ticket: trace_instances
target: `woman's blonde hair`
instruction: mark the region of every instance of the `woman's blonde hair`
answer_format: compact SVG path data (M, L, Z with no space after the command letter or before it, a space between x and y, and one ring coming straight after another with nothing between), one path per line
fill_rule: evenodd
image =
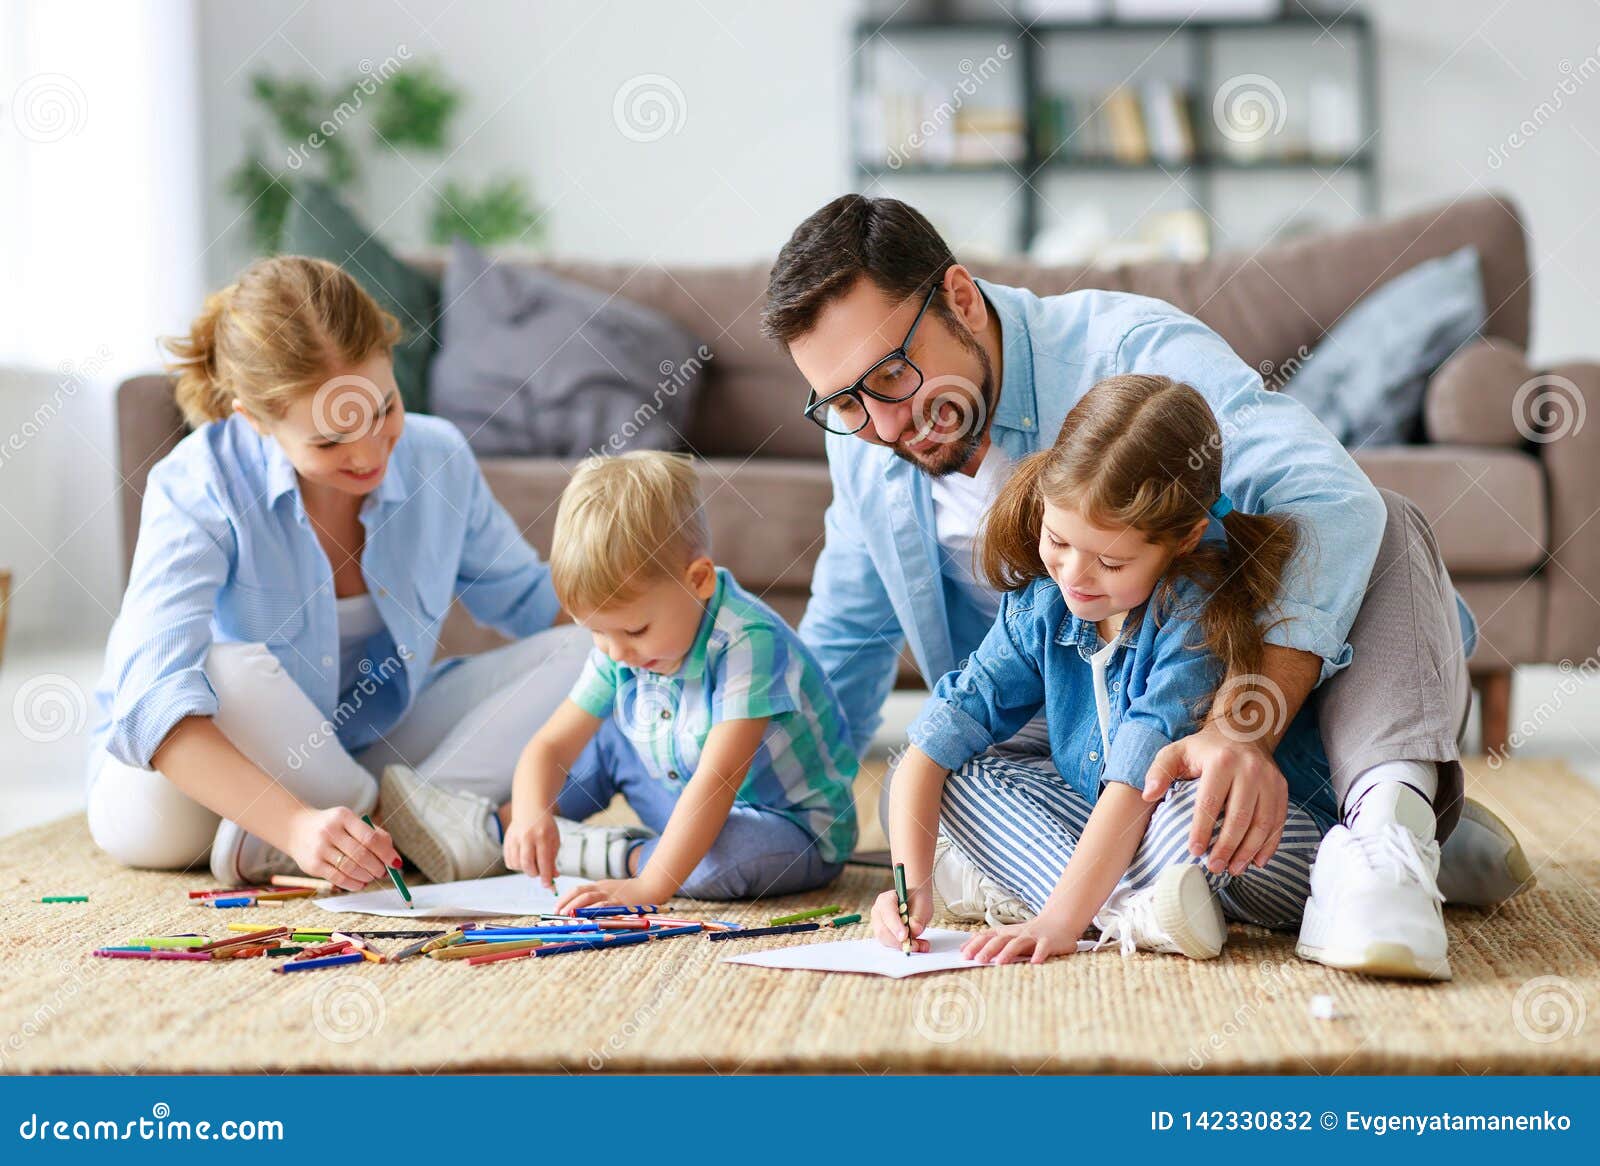
M230 285L209 296L187 335L161 339L172 358L166 367L177 376L176 400L191 426L229 417L236 398L257 418L281 417L292 400L317 388L335 372L361 363L376 353L389 353L401 337L400 325L351 276L331 262L299 256L280 256L256 260Z
M1127 374L1101 380L1071 409L1053 446L1024 458L988 513L977 556L981 571L996 589L1017 590L1048 574L1039 552L1044 501L1074 508L1090 524L1103 528L1132 527L1157 544L1180 545L1221 496L1222 438L1216 420L1204 398L1192 387L1160 375ZM1275 626L1280 582L1299 543L1297 523L1290 517L1251 514L1235 509L1221 518L1226 540L1204 542L1176 559L1152 597L1149 610L1162 614L1176 578L1193 578L1206 598L1196 616L1207 648L1220 659L1230 677L1259 673L1266 631Z
M620 455L588 458L578 464L560 498L549 565L555 591L566 611L576 614L593 612L630 601L651 581L675 576L694 559L709 552L709 537L693 463L687 456L657 451L631 451Z

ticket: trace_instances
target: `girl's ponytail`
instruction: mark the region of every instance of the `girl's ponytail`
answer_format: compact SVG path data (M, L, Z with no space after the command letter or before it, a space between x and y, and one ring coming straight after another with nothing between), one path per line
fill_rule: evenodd
M188 424L197 426L209 421L225 419L232 411L233 393L221 380L217 372L216 349L218 320L227 309L237 285L231 285L207 297L187 336L165 337L160 342L173 358L166 366L176 377L175 398Z
M1298 525L1292 517L1254 514L1233 510L1220 519L1226 535L1225 540L1204 542L1174 562L1175 570L1199 583L1207 596L1198 618L1206 649L1219 659L1228 677L1240 680L1260 674L1266 633L1284 621L1277 614L1281 583L1300 542Z

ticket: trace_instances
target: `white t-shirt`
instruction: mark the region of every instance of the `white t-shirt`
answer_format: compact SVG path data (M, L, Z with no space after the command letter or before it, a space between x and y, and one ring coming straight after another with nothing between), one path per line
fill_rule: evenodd
M984 515L1009 477L1013 464L999 447L991 443L975 475L970 476L957 472L932 479L931 486L937 541L941 549L945 573L964 590L987 617L992 619L999 611L1000 595L975 573L973 551Z
M370 592L335 600L340 643L340 694L346 693L358 678L358 668L370 638L386 627Z

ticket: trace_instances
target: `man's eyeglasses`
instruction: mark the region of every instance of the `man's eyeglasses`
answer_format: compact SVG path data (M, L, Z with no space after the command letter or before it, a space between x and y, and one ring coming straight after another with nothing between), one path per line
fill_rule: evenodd
M921 370L910 360L907 350L921 321L942 284L937 282L930 289L901 344L876 362L850 386L821 398L812 390L803 414L826 431L843 435L855 434L867 425L869 418L863 399L863 394L884 403L897 403L912 397L922 386L924 379Z

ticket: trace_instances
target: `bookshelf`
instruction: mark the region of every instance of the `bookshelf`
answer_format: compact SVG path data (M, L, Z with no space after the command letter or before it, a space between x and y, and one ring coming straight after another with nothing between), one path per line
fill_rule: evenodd
M1045 209L1039 186L1048 180L1107 175L1160 175L1180 181L1192 206L1213 217L1219 177L1255 174L1345 175L1355 182L1362 215L1380 211L1375 139L1378 97L1374 30L1364 12L1308 13L1287 3L1281 14L1267 19L1152 21L1030 19L1026 17L894 16L862 19L854 26L850 147L853 169L863 184L886 177L986 177L1007 187L1018 208L1012 247L1026 255L1039 235ZM1212 112L1220 86L1238 80L1237 72L1221 66L1222 53L1238 54L1252 44L1336 42L1349 68L1350 84L1339 96L1348 107L1343 134L1349 148L1322 150L1270 140L1243 150ZM1125 148L1113 151L1086 133L1112 98L1087 97L1062 113L1050 113L1061 79L1059 46L1066 42L1079 52L1127 50L1129 45L1153 45L1165 53L1169 69L1180 69L1184 83L1172 86L1187 124L1184 147L1174 152L1170 136L1164 157ZM969 47L953 83L971 86L1004 47L1003 69L1015 131L999 135L999 146L980 131L969 136L988 143L990 156L961 155L961 141L938 150L916 147L915 127L945 129L965 113L965 106L943 122L924 106L898 118L874 77L875 50L889 45L897 58L926 42ZM929 78L930 98L939 94L950 77ZM1144 83L1135 75L1125 87L1136 90ZM1059 126L1067 131L1053 140L1049 129Z

